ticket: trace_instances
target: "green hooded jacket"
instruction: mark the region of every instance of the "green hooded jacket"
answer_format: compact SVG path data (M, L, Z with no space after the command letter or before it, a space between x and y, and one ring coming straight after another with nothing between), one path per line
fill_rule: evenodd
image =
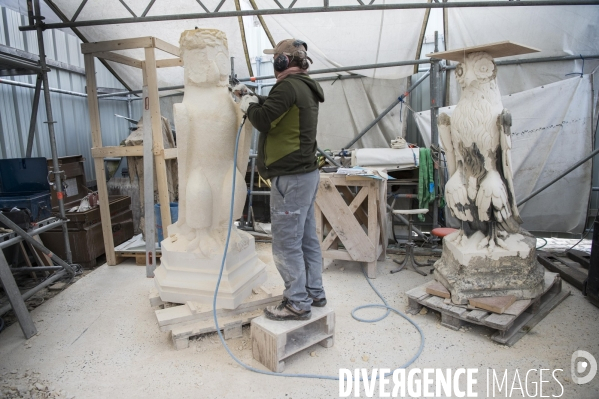
M257 161L258 170L261 176L266 179L278 176L305 173L310 172L318 168L316 155L317 147L316 139L319 103L324 101L324 94L320 85L306 74L294 74L275 84L267 97L259 96L259 103L250 105L247 111L247 116L254 127L260 132Z

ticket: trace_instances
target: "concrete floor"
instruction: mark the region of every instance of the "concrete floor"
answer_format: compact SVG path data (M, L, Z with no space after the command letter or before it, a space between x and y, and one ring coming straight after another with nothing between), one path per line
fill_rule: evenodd
M282 378L256 374L241 368L229 357L214 333L194 340L188 349L177 351L173 348L168 333L161 333L147 298L154 281L145 277L145 269L130 262L113 267L102 266L31 312L39 334L26 342L17 323L0 333L0 398L5 387L31 383L26 374L47 385L57 394L51 397L112 398L315 398L339 396L339 383L335 381ZM441 326L439 316L433 312L412 317L424 331L426 342L423 353L412 367L425 368L478 368L478 397L486 397L486 369L491 368L502 373L507 369L510 387L517 369L524 385L524 376L529 369L564 369L555 373L564 388L563 398L599 398L599 376L586 385L573 384L570 374L570 357L575 350L586 350L599 359L598 309L592 305L575 289L564 283L564 288L573 291L571 295L513 347L505 347L490 340L491 330L480 326L453 331ZM334 347L327 349L317 346L304 350L287 362L286 372L339 375L339 368L394 368L406 362L416 351L420 341L417 330L396 314L374 324L359 323L350 316L351 310L358 305L380 302L365 280L357 263L336 261L324 272L326 294L336 313L336 339ZM379 264L379 278L372 280L391 305L403 311L406 306L406 291L431 279L408 271L388 275L395 264L389 259ZM244 337L227 341L233 352L247 364L265 369L252 359L249 329L244 327ZM561 388L546 371L543 395L560 395ZM271 275L275 276L269 244L258 244L259 256L271 267ZM530 373L529 393L534 394L533 375L538 383L538 374ZM381 311L364 311L363 317L373 316ZM511 397L524 397L517 389Z

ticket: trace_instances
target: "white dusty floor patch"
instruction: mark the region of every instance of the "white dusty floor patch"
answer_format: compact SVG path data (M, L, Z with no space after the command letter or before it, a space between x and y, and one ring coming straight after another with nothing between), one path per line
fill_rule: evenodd
M135 266L134 262L112 267L102 266L32 312L39 334L26 342L17 323L0 333L0 376L3 380L14 380L11 373L37 372L34 377L62 397L91 398L240 398L314 398L337 397L339 386L337 381L288 379L261 375L244 370L230 359L215 334L193 340L188 350L174 350L168 334L159 331L148 297L153 281L145 277L145 268ZM519 371L521 375L531 368L564 369L557 374L568 398L599 398L599 376L587 385L575 385L570 378L570 357L575 350L586 350L599 359L599 330L597 326L598 309L592 305L575 289L564 283L573 293L511 349L494 343L488 338L492 331L475 325L456 332L441 326L439 316L433 312L410 317L420 325L427 337L424 352L412 367L422 368L479 368L478 385L479 397L485 397L486 369ZM327 349L317 346L306 349L286 362L286 372L339 375L339 368L392 368L400 366L413 356L419 344L419 334L409 323L394 314L375 324L360 323L351 318L350 311L358 305L381 302L365 281L358 263L337 261L323 274L328 300L335 309L337 321L335 347ZM393 307L403 311L406 306L406 291L431 279L406 270L394 275L388 273L396 265L389 259L379 264L379 277L372 281ZM245 327L243 337L227 341L233 353L252 366L265 369L252 359L249 329ZM269 244L258 244L259 256L274 272ZM559 394L559 384L544 384L544 395ZM378 311L362 312L362 317L373 317Z

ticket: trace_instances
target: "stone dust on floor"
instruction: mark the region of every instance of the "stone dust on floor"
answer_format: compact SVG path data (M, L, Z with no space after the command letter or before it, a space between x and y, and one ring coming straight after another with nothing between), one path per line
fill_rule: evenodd
M159 330L153 308L149 306L148 295L154 280L145 278L145 269L129 262L116 266L101 266L31 312L39 334L26 341L17 323L0 333L0 397L112 398L277 398L286 399L339 397L338 381L276 377L258 374L245 370L229 357L215 333L191 339L189 348L179 351L175 350L168 334ZM423 352L410 368L478 368L478 397L486 397L487 370L508 371L510 385L515 371L519 371L522 380L529 369L563 369L555 374L560 384L553 380L544 384L544 395L558 395L563 384L563 398L599 398L599 376L586 385L576 385L570 377L570 359L573 352L582 349L599 358L598 309L592 305L575 289L564 282L564 289L570 289L572 294L511 348L496 344L490 338L494 330L470 324L456 332L441 326L439 314L430 311L409 317L421 327L426 339ZM376 323L360 323L352 318L351 311L358 305L381 302L365 280L359 262L334 261L322 275L328 300L336 313L335 345L328 349L318 346L307 348L286 361L285 373L305 373L338 376L340 368L395 368L401 366L415 354L420 343L419 333L405 319L393 314ZM389 255L378 267L378 278L371 280L393 308L404 311L407 304L405 292L430 280L431 275L424 277L407 270L390 276L389 271L397 267L392 259L401 259L401 255ZM244 327L242 337L226 341L229 348L242 361L253 367L265 370L252 356L249 328ZM259 257L267 264L271 278L278 278L270 253L270 244L260 243L257 247ZM358 313L359 317L373 318L384 310L364 310ZM519 389L512 397L521 397Z

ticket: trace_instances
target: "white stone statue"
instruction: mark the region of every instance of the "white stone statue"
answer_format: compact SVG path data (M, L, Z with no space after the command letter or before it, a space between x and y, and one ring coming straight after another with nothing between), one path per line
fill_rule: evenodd
M461 230L445 237L442 257L435 265L435 278L451 291L453 303L465 303L472 297L514 295L518 298L534 298L543 291L543 267L536 261L536 239L520 227L521 221L517 207L513 182L510 151L511 147L511 114L503 107L496 79L497 67L489 52L470 49L462 49L452 52L439 53L439 58L448 53L448 59L462 58L455 71L456 79L462 89L460 99L451 117L443 112L438 119L439 136L444 147L449 179L445 187L445 197L449 209L462 223ZM499 45L489 45L487 49L491 52L497 49Z
M450 176L445 188L445 198L453 214L464 223L460 235L454 239L456 243L466 243L468 237L478 230L485 235L476 243L478 248L487 248L490 252L497 245L505 249L509 249L504 240L511 233L518 233L521 221L515 201L511 165L511 114L503 107L496 79L497 69L492 57L484 52L475 52L467 55L463 62L456 67L455 76L462 89L461 97L451 117L443 113L439 117L439 135L445 150L448 172Z
M237 170L233 170L233 162L236 134L243 115L233 100L228 89L230 66L226 37L223 32L211 29L198 29L184 32L181 37L180 46L185 67L185 95L182 103L174 105L174 116L177 133L179 170L181 177L179 196L179 220L169 228L169 234L176 234L181 243L185 242L187 251L200 251L205 257L212 258L222 254L227 232L230 209L232 175L236 173L236 184L234 220L240 217L243 209L247 191L244 178L247 167L251 130L249 122L240 138L238 155ZM240 237L234 228L231 241L234 245L240 245Z
M236 173L235 202L233 221L242 215L247 191L245 180L252 129L248 121L240 138L236 170L233 165L236 137L243 115L228 90L230 67L226 34L216 29L197 29L183 32L180 41L181 56L185 67L185 93L182 103L174 105L174 114L177 138L179 177L179 217L176 223L168 227L168 235L161 244L162 248L161 266L155 270L155 282L163 301L182 303L189 301L211 303L217 276L224 250L229 221L233 172ZM227 261L219 292L217 307L235 308L258 286L266 280L265 266L256 256L253 237L233 226L227 256Z

